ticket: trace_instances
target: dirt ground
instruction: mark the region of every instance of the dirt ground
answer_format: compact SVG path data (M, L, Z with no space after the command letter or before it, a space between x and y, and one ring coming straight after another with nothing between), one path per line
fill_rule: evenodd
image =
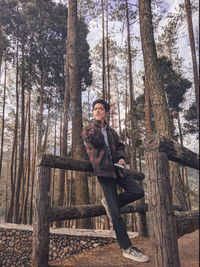
M150 262L146 263L141 263L135 262L129 259L124 258L120 249L119 248L117 243L113 243L104 247L96 248L89 251L84 251L83 253L77 254L70 256L61 262L54 263L50 263L49 266L54 267L58 266L63 267L137 267L155 267L153 260L151 247L150 243L149 238L145 238L137 237L131 241L136 246L143 250L142 251L150 257ZM178 239L179 255L181 263L181 267L199 267L199 230L197 230L191 234L187 234L182 237Z

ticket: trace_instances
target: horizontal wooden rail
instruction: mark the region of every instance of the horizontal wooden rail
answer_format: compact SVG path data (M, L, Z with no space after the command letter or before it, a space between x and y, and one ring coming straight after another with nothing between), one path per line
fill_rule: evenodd
M86 218L99 216L107 214L106 213L104 207L101 205L95 204L97 205L90 205L70 206L66 207L62 206L57 206L50 208L49 213L49 220L50 222L64 220L73 219ZM130 204L125 206L121 208L121 212L122 214L129 213L135 213L137 212L142 213L148 211L148 204L142 205L144 204L138 203L133 203L135 204ZM182 211L181 207L177 205L173 205L174 210Z
M148 134L145 140L144 141L145 151L147 152L154 151L163 152L167 154L168 158L170 161L174 161L182 164L182 165L196 169L199 169L199 155L182 146L177 142L169 139L164 136L161 136L157 134Z
M185 235L183 234L187 234L191 233L197 229L199 229L199 210L189 210L191 211L177 212L175 214L175 218L177 229L177 233L178 237Z
M93 172L93 169L91 163L88 161L79 160L68 157L63 157L51 154L43 153L42 153L38 155L37 160L37 166L44 166L52 168L56 168L68 170L82 171L85 172ZM143 180L145 177L144 173L136 172L129 170L126 169L126 171L130 173L133 177L134 179L139 180Z

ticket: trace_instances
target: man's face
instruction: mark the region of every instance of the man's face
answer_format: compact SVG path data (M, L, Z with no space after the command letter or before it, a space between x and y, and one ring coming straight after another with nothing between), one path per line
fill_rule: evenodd
M106 112L103 104L99 103L97 103L94 107L93 112L93 116L95 120L99 120L103 121L101 120L106 120L108 116L108 112Z

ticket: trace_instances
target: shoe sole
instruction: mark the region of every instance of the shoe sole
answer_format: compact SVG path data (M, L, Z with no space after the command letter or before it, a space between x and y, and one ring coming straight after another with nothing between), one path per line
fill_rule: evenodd
M136 258L133 256L131 256L128 254L123 253L123 256L126 258L128 258L137 262L143 262L141 263L149 262L149 259L140 259Z

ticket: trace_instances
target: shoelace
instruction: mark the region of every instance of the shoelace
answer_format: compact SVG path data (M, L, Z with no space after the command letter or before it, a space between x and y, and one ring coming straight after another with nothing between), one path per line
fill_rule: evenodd
M130 252L128 253L134 252L139 256L144 256L143 252L139 249L136 247L132 246L130 249Z

